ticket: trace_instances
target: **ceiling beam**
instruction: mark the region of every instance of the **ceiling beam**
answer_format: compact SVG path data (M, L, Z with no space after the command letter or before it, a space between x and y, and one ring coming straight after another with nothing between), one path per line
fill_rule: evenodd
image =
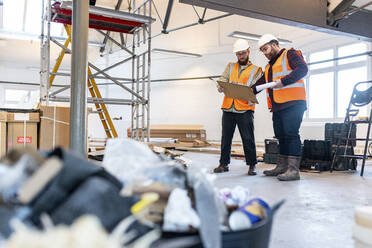
M164 20L162 33L167 34L167 30L170 17L172 8L173 6L173 2L174 2L173 0L169 0L168 3L168 4L165 17Z
M345 13L352 5L355 1L356 0L342 0L335 8L333 11L328 14L327 21L329 25L335 26L336 20L336 16L342 15L342 13Z
M330 13L344 0L328 0L328 13Z
M347 18L339 21L337 27L332 26L327 24L327 0L303 0L299 1L287 0L251 0L247 1L235 0L180 0L180 2L188 4L211 9L249 17L288 25L334 34L338 35L349 36L367 41L372 41L372 11L364 10L358 11ZM261 32L265 33L265 29Z

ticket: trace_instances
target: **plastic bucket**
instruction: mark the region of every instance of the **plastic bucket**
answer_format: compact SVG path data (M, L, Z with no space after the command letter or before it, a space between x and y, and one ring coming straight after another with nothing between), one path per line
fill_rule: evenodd
M245 230L228 232L222 232L222 248L269 248L271 229L272 225L275 214L284 202L284 199L273 206L268 217L260 222L255 224L250 228ZM203 247L198 233L191 233L169 232L162 232L162 238L152 246L153 248L168 247L176 247L199 248Z

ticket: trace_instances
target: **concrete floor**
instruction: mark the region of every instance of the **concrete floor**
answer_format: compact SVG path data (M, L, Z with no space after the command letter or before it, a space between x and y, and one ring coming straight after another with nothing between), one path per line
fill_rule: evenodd
M270 247L275 248L343 248L354 247L352 232L354 208L361 205L372 205L372 161L368 161L363 178L359 176L359 166L357 173L343 172L301 173L301 181L281 182L275 178L263 176L263 170L274 167L263 163L258 163L258 176L246 176L248 169L242 160L232 159L229 172L217 175L215 184L217 188L240 186L248 188L252 196L260 197L272 204L284 198L286 202L278 212L273 225ZM209 172L218 165L219 155L187 152L184 157L192 160L194 165L207 168Z

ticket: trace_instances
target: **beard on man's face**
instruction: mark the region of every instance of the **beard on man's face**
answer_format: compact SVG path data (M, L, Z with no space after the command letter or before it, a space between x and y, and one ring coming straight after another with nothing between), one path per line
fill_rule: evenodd
M272 48L271 47L271 51L266 55L265 56L270 60L272 60L274 57L275 59L275 57L278 53L278 51L277 51Z
M272 58L272 52L268 54L265 54L266 58L269 60L273 59Z
M248 61L249 61L249 57L248 57L244 60L242 60L238 59L238 63L241 65L247 65Z

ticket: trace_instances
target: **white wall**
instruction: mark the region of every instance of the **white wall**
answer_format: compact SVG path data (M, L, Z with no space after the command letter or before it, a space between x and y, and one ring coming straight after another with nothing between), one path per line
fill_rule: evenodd
M259 21L248 18L233 16L210 23L175 32L153 39L153 47L199 53L203 54L203 58L193 58L153 54L152 67L152 79L177 78L217 75L221 74L228 62L237 60L230 50L235 39L225 36L232 31L237 30L261 34L263 26L268 28L264 32L271 32L282 38L294 40L294 47L301 49L304 53L347 43L354 42L349 38L339 37L307 30ZM223 96L216 91L216 87L213 81L207 79L203 80L165 82L156 82L152 84L151 99L151 124L201 124L206 127L208 140L219 141L221 136L221 112L220 107ZM255 131L256 141L260 143L274 135L272 126L271 115L267 109L265 93L261 93L258 97L259 103L256 108L255 119ZM302 139L324 139L324 122L312 122L306 121L301 128ZM112 107L114 116L122 114L126 117L119 125L119 134L126 134L125 130L130 124L130 115L129 108L125 110L118 107ZM267 62L266 58L257 50L256 42L251 42L251 53L250 60L263 68ZM180 23L181 15L187 17L190 13L184 8L182 13L178 12L176 7L176 13L178 22L171 27L187 24L187 22ZM107 91L110 97L124 96L112 87ZM109 64L115 63L120 55L114 54L109 56ZM116 72L126 76L127 69L121 66ZM237 129L233 141L241 141ZM219 13L213 13L214 17ZM328 42L332 38L332 43ZM157 33L157 29L153 33Z
M202 53L203 57L195 58L167 55L153 54L151 71L153 79L195 77L200 76L220 75L228 63L236 60L231 47L234 39L226 37L226 33L232 32L225 26L237 24L236 18L230 17L221 20L176 32L153 40L153 48L177 49L182 51ZM222 112L220 108L223 99L223 95L217 92L215 83L209 79L197 80L166 82L156 82L152 84L151 95L151 124L203 124L207 130L207 136L209 140L219 141L221 137L221 120ZM271 115L267 110L265 94L260 94L259 99L260 103L257 107L256 122L256 140L262 140L273 135L270 119ZM116 121L119 134L126 134L126 128L130 126L130 111L129 107L110 106L110 113L114 116L123 116L124 121ZM264 66L266 62L263 56L258 53L253 42L252 45L251 60L259 66ZM126 98L130 97L121 89L111 85L106 96L115 98L119 97ZM129 70L126 66L122 66L110 72L114 75L129 76ZM110 60L109 64L113 64L125 56L119 53L115 53L109 56ZM104 135L103 130L97 126L95 135ZM237 129L234 140L237 141L241 140ZM99 62L103 63L103 57ZM251 19L245 22L252 22Z
M222 111L220 108L224 95L217 92L215 83L208 79L204 80L199 80L163 83L153 83L152 94L152 110L151 114L153 123L161 123L165 121L168 123L176 122L177 123L201 124L205 126L207 130L207 136L209 140L220 140L221 136L221 121ZM182 77L220 75L225 68L228 62L235 60L230 51L214 54L207 54L199 59L187 59L190 63L185 63L185 59L175 59L168 61L154 61L154 70L156 73L156 68L166 68L167 65L172 64L174 76ZM260 94L258 99L260 103L257 105L255 118L256 136L257 141L273 135L271 125L266 121L260 121L270 118L267 108L265 94ZM251 60L258 64L259 59L252 53ZM237 129L234 140L240 140ZM163 119L164 113L162 110L167 110L167 118Z

